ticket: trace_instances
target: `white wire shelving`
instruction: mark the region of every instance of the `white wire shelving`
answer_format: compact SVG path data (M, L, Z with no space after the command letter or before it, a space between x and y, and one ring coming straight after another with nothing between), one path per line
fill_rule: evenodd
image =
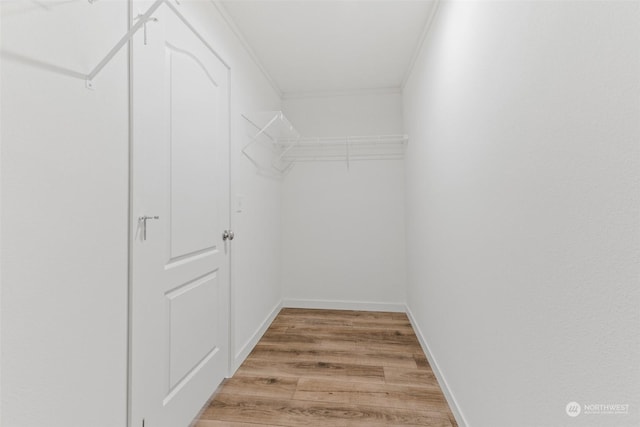
M302 137L281 111L269 111L242 115L251 129L249 134L251 141L244 147L243 152L256 166L260 171L281 174L289 172L296 162L345 161L348 169L352 161L369 160L394 160L403 158L408 140L408 135L401 134L385 135L324 137Z
M2 56L10 59L17 60L25 64L68 76L85 80L85 85L87 89L95 89L94 80L98 75L113 59L118 53L134 36L142 27L145 34L145 45L146 43L147 23L158 21L153 16L162 5L166 5L187 27L191 29L198 38L217 56L216 52L209 44L182 14L178 8L179 4L178 0L173 0L177 5L173 5L172 0L155 0L149 7L146 12L138 14L135 18L135 22L131 27L116 43L94 67L87 73L67 68L53 64L34 58L27 57L11 52L2 52ZM32 0L32 3L47 11L51 10L46 1L38 1ZM93 5L100 0L88 0L88 3Z

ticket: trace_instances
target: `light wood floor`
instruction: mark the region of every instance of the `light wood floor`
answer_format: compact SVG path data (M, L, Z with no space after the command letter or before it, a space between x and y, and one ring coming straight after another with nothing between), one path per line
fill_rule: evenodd
M283 309L250 355L232 378L227 379L193 427L254 426L416 426L458 427L452 415L406 315L402 313L393 313L329 310Z

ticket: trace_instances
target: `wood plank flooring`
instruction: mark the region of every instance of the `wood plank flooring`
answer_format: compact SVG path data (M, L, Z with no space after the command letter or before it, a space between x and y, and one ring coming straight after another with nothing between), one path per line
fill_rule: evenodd
M406 315L402 313L392 313L331 310L283 309L252 352L233 377L225 381L208 406L193 423L192 427L321 426L351 426L355 427L406 426L458 427Z

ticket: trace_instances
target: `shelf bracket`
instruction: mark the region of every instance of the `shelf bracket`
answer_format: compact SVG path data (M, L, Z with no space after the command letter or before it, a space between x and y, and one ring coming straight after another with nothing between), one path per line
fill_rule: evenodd
M262 134L277 120L282 117L282 114L280 113L275 115L274 116L261 130L260 128L259 132L254 136L254 139L261 135Z

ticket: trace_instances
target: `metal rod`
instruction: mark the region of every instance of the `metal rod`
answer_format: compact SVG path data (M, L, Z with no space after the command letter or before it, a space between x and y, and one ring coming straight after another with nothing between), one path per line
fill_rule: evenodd
M116 44L98 64L87 76L87 80L93 80L96 76L112 59L118 52L148 20L153 13L158 9L161 4L165 3L166 0L156 0L156 2L141 16L139 21L134 25L131 28Z
M259 130L259 131L254 137L254 139L261 135L261 134L265 133L266 129L270 127L279 117L278 118L278 114L276 114L263 128Z

